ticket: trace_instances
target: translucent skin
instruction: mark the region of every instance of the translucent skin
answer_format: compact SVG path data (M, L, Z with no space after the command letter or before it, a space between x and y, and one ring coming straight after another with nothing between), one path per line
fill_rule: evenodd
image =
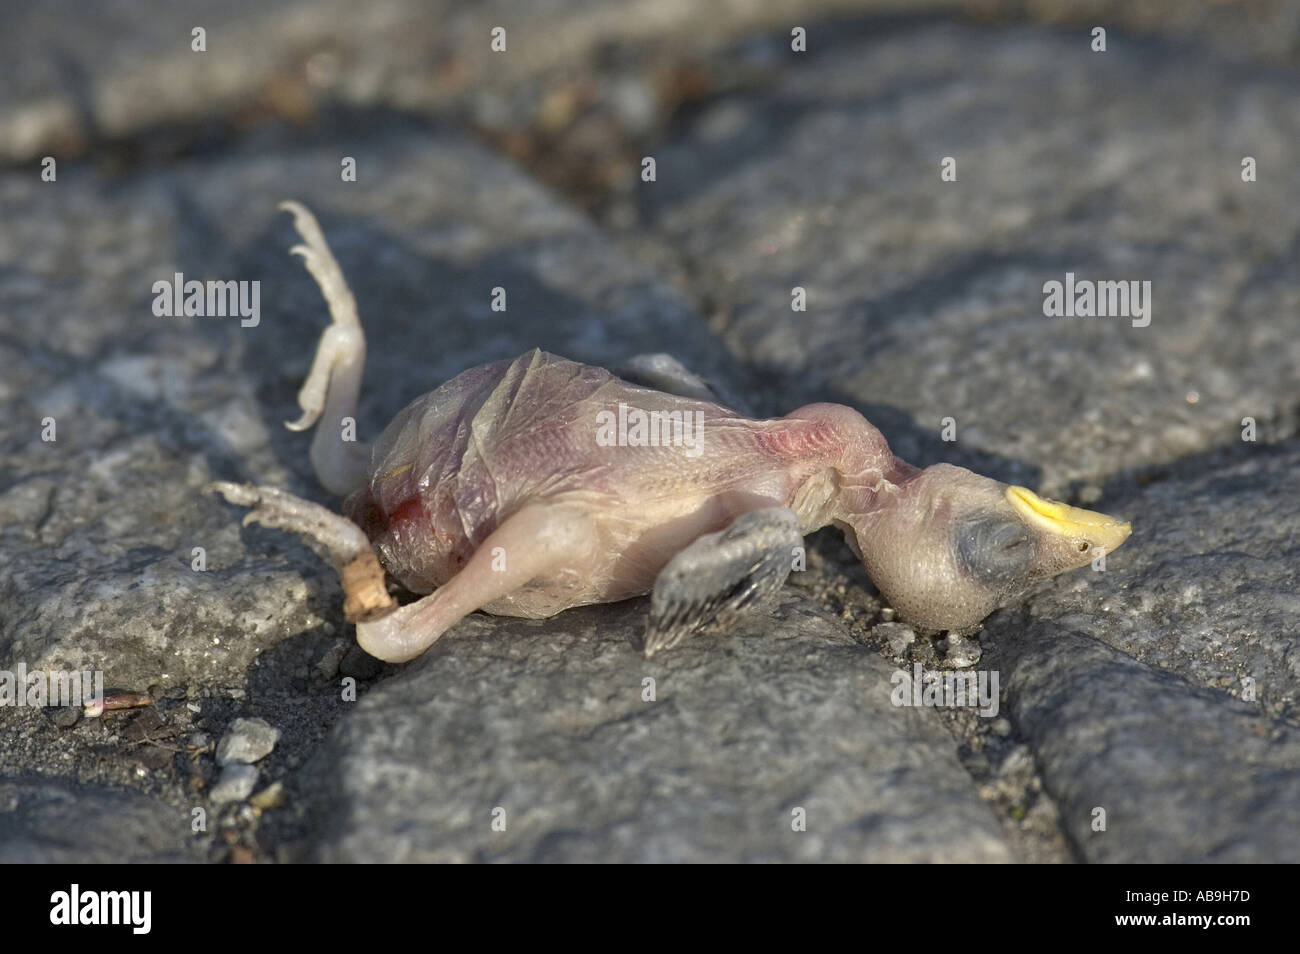
M490 534L525 503L575 501L596 518L603 560L562 578L536 585L484 608L509 615L547 616L568 606L617 600L648 592L664 563L698 536L725 527L738 513L764 506L791 506L808 533L840 516L832 504L848 457L899 477L916 471L894 460L882 438L857 413L835 405L812 405L782 419L750 420L720 405L634 386L605 371L535 350L518 358L471 369L404 408L374 444L367 486L347 500L343 511L367 531L386 569L415 593L427 593L451 579ZM602 446L597 440L601 411L617 419L620 403L630 410L684 414L700 429L673 446ZM844 438L845 420L869 446Z
M545 504L582 515L587 549L558 561L517 589L480 605L490 613L541 618L577 605L614 601L648 593L665 563L699 536L724 528L740 513L772 505L792 508L805 534L833 522L845 531L873 581L904 619L926 629L968 629L1033 582L1088 563L1098 543L1111 550L1128 534L1127 524L1096 530L1064 522L1046 527L1025 519L1006 499L1007 485L945 463L921 471L895 457L878 431L853 409L834 404L811 404L779 419L750 420L723 406L631 385L604 370L535 350L518 358L470 369L402 410L372 447L370 478L344 505L344 512L367 532L385 569L415 593L430 593L452 580L495 530L524 507ZM600 444L601 418L616 420L622 406L629 411L675 413L697 426L674 445Z
M1114 518L1063 504L944 463L919 470L893 456L881 434L851 407L811 404L776 420L750 420L714 402L680 395L708 393L709 388L665 354L644 356L643 370L677 394L634 386L604 371L537 351L465 372L407 407L368 450L338 428L355 414L366 348L354 299L313 215L299 203L285 202L303 242L293 248L321 289L331 315L298 398L301 416L286 426L303 431L319 423L310 455L321 485L347 498L344 517L273 487L214 482L209 489L250 510L246 519L305 535L326 548L342 579L346 613L364 650L391 663L414 659L471 611L545 618L570 607L653 592L645 653L673 645L735 600L738 607L781 584L790 570L783 551L798 548L798 535L832 523L842 528L876 586L904 620L924 629L965 630L1036 581L1088 563L1124 543L1131 526ZM401 606L387 591L385 570L424 597Z

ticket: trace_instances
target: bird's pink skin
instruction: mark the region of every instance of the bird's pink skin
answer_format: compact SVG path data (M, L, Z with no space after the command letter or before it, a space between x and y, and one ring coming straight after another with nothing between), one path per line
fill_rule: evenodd
M230 501L254 508L247 518L308 535L327 548L339 569L361 647L381 659L404 662L420 654L465 615L477 609L503 615L546 617L578 605L619 600L653 591L646 652L670 646L708 621L778 587L791 569L782 552L803 534L833 523L843 529L878 589L904 619L926 629L968 629L1037 580L1085 565L1123 543L1128 523L1052 501L947 464L918 469L894 457L881 433L848 406L813 403L778 419L753 420L712 401L636 386L603 370L535 350L513 360L473 368L408 405L370 448L344 439L359 394L365 343L351 294L312 215L297 203L286 203L306 244L294 247L321 288L332 315L299 398L303 414L291 427L300 430L319 422L310 455L323 485L347 497L344 517L273 488L217 484ZM385 570L422 598L399 608L386 592L376 556ZM694 394L702 385L677 365L676 390Z
M840 506L851 496L855 509L866 510L880 485L916 474L916 469L894 458L882 436L855 411L835 404L813 404L775 420L751 420L719 405L634 386L603 370L535 351L513 360L471 369L412 404L397 417L374 446L371 475L364 488L345 503L344 512L367 531L386 569L414 593L428 593L452 579L510 518L528 505L582 512L591 541L590 555L480 607L494 614L545 618L571 606L624 599L648 592L667 561L702 534L721 529L743 512L770 506L792 507L805 533L846 517ZM624 415L676 415L691 422L692 433L674 446L601 446L601 421L617 420L621 406ZM506 550L498 556L506 566L523 555Z

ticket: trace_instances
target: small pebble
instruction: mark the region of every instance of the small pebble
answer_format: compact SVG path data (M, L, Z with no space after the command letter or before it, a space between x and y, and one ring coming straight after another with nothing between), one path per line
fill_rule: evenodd
M218 764L225 766L235 763L251 764L263 758L273 750L280 736L279 730L260 718L241 718L235 720L219 742L216 755Z
M252 796L250 803L255 807L262 810L268 810L276 808L283 804L285 799L284 785L278 781Z
M255 766L237 763L226 765L218 781L211 790L209 797L214 804L222 804L243 801L251 795L258 781L259 773Z
M982 650L977 640L950 633L947 638L947 650L945 656L945 662L954 668L967 668L976 664L982 656Z
M890 649L895 655L902 656L910 645L916 641L916 635L914 630L904 624L895 622L886 622L876 626L873 631L874 635L886 639Z
M338 674L341 663L349 650L346 643L338 643L327 650L314 667L316 673L322 678L328 680L332 679Z
M56 727L63 728L70 728L77 724L81 716L81 709L75 706L59 706L51 716L51 720Z
M342 675L364 680L372 679L382 671L383 663L354 644L344 656L339 666L339 671Z

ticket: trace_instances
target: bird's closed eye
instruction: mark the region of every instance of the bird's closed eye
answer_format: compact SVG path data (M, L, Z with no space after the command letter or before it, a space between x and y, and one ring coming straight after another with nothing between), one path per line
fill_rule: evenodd
M1031 533L1020 521L996 515L981 515L960 525L956 547L959 561L963 568L977 579L989 582L1005 582L1023 575L1034 559L1034 543Z

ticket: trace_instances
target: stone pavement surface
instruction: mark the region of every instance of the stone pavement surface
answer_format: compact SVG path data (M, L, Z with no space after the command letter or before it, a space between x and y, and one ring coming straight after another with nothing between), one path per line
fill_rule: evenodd
M0 706L0 858L7 860L373 860L1300 861L1300 589L1300 200L1296 7L1246 4L1231 30L1170 3L1153 20L1104 2L1027 21L991 2L978 20L810 2L736 4L731 18L696 22L692 4L564 2L513 19L505 5L392 3L354 27L328 4L172 5L161 20L128 3L89 13L55 3L0 41L15 74L0 103L0 669L100 669L111 694L146 693L152 704L89 718L63 708ZM209 479L255 480L331 504L312 476L304 437L284 430L326 314L275 203L289 196L314 209L357 297L370 344L359 430L372 435L411 398L472 365L539 347L607 367L639 352L668 351L770 415L821 399L859 407L914 464L946 460L1133 521L1133 537L1104 567L1055 579L987 621L969 658L1001 680L996 712L894 706L895 672L944 664L945 643L897 624L834 532L812 537L809 565L768 608L647 662L632 647L646 601L582 608L542 622L471 616L413 664L387 667L356 650L333 571L298 538L239 525L239 512L199 492ZM175 275L260 281L260 320L155 317L152 286ZM1077 279L1151 281L1151 319L1045 317L1043 282ZM1110 26L1106 54L1089 49L1092 14ZM508 53L490 54L488 30L507 22ZM789 52L790 25L808 25L809 52ZM190 52L189 29L207 24L209 52ZM656 157L656 182L639 182L640 156ZM358 181L340 182L341 157L356 159ZM56 182L40 181L44 155L58 158ZM508 311L491 310L493 287L508 289ZM791 310L792 287L807 289L807 311ZM1257 181L1242 182L1242 157L1257 160Z

